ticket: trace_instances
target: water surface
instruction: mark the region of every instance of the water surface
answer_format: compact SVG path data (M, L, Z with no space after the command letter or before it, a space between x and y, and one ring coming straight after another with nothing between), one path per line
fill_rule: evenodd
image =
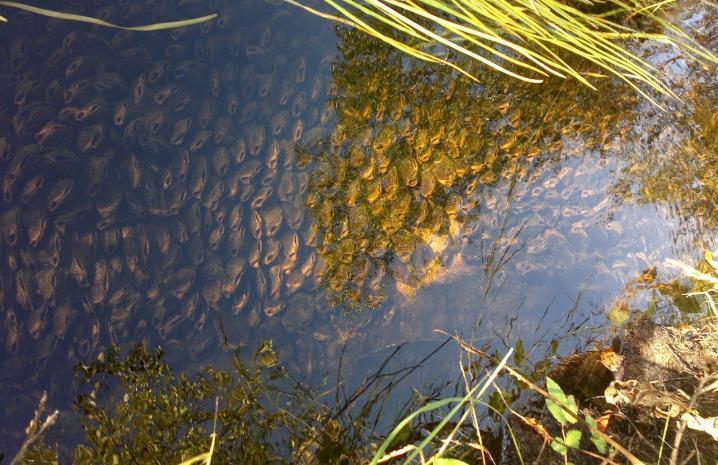
M161 345L174 365L190 371L204 364L225 364L227 354L271 338L282 359L300 379L316 383L343 364L348 379L357 382L399 343L409 341L415 357L444 339L434 329L457 332L476 343L502 350L520 341L535 360L553 348L564 354L610 339L616 329L607 316L631 279L657 265L660 280L671 276L661 265L666 257L688 258L715 244L715 79L668 50L648 46L644 52L669 78L684 102L667 102L663 113L620 84L605 78L594 92L573 82L552 81L543 86L526 86L481 69L481 83L466 82L448 71L412 61L356 33L339 29L286 5L249 1L212 4L221 18L206 25L171 32L132 34L10 13L0 32L0 105L2 194L0 400L3 450L14 450L42 390L48 390L51 404L66 410L72 398L72 367L114 344ZM209 12L206 5L187 1L177 10L161 2L67 8L127 24ZM420 375L414 383L455 377L456 352L446 350L435 358L431 376ZM644 293L634 303L645 310L653 300L666 315L679 315L670 298ZM709 38L708 19L695 16L684 19Z

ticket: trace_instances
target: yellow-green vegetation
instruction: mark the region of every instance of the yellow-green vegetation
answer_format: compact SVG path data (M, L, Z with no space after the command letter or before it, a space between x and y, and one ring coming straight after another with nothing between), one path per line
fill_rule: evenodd
M249 364L234 358L234 370L210 368L195 376L175 372L163 359L161 350L151 352L139 347L122 356L113 350L102 354L96 362L76 367L79 390L77 405L84 441L71 448L73 463L166 463L184 465L196 463L295 464L299 463L359 465L411 463L450 465L501 463L590 464L596 459L637 465L670 456L673 463L693 452L687 447L679 454L684 433L693 440L695 430L718 438L718 418L700 414L699 407L680 409L684 402L653 385L632 380L611 382L604 399L615 406L608 410L602 398L578 398L552 378L560 372L543 363L530 366L522 356L521 367L511 367L512 349L501 360L455 337L461 349L461 374L453 395L436 393L405 403L409 415L399 417L380 443L373 444L378 417L369 421L371 415L383 413L384 395L393 388L393 381L370 393L358 417L342 417L342 411L357 401L359 394L373 385L369 382L347 398L347 404L334 410L314 402L318 395L302 386L290 383L270 343L260 345ZM37 439L45 428L39 430L19 464L58 464L58 450ZM623 358L609 350L597 352L603 365L615 371ZM718 392L718 375L707 373L697 393ZM526 389L536 393L528 405L513 403ZM646 389L663 397L658 405L645 395ZM487 415L500 422L498 431L489 427ZM652 428L659 421L662 428Z
M179 465L192 465L196 463L202 463L205 465L211 465L212 460L214 455L215 448L217 440L217 419L219 408L219 399L218 396L215 400L215 414L213 424L213 428L212 432L210 436L211 437L210 446L208 451L195 456L185 460Z
M505 358L492 369L484 372L491 380L502 405L487 403L475 393L484 391L486 378L477 377L473 370L481 364L474 360L462 364L462 376L467 394L463 397L452 397L433 401L405 418L388 436L375 455L372 464L423 464L524 463L561 464L626 463L637 465L652 463L689 463L691 458L699 456L710 462L718 450L718 418L715 414L715 398L718 391L718 373L684 373L683 382L690 378L697 382L684 401L678 396L684 392L666 390L664 377L652 383L632 379L612 381L605 390L605 395L580 401L549 376L537 382L536 372L526 376L517 368L507 364ZM412 420L422 413L443 407L448 404L456 404L449 412L437 415L431 431L423 435L409 436ZM499 388L503 372L509 375L514 386L535 393L518 406ZM499 414L496 418L502 421L499 436L502 447L496 447L496 437L483 429L484 405ZM464 351L497 364L497 359L457 339ZM609 366L609 358L616 359L618 368L624 360L610 350L602 351L602 365ZM635 374L637 360L631 359L625 373ZM698 356L715 357L715 348ZM695 328L705 328L705 321Z
M702 296L705 300L709 311L712 316L718 318L718 310L714 297L718 292L718 262L715 257L716 252L705 251L703 260L695 267L680 261L670 259L666 261L668 265L678 269L687 277L695 283L695 289L685 295L689 296Z
M371 465L386 463L454 464L495 463L591 463L596 459L606 459L613 464L618 454L634 465L643 463L598 425L592 410L580 409L575 397L567 393L550 377L545 376L545 366L536 365L530 373L524 375L519 367L513 367L508 363L512 349L502 359L478 349L460 338L454 337L462 349L461 374L466 396L441 399L430 403L405 418L390 434L375 454ZM438 414L434 427L428 434L410 438L405 433L398 442L397 437L420 413L440 408L447 404L456 404L449 412ZM541 401L539 405L533 400L529 409L534 416L524 412L527 408L513 405L510 390L533 391ZM499 432L492 434L484 422L486 411L501 421ZM489 386L496 391L490 396L485 396ZM492 396L499 399L498 403L491 401ZM418 456L419 462L413 460Z
M119 26L100 19L76 14L66 13L58 11L34 6L22 3L2 0L0 6L10 8L18 9L32 13L57 19L88 23L105 27L135 31L152 31L179 28L201 23L214 19L218 15L212 14L201 17L183 20L166 22L139 26ZM7 22L6 17L0 16L0 22Z
M697 267L675 260L668 260L668 264L679 269L694 285L688 297L700 296L705 298L707 312L687 324L659 327L645 315L628 323L621 356L609 348L563 357L548 373L537 364L531 374L522 374L519 368L508 365L506 356L490 374L492 382L504 371L512 378L514 389L533 391L542 401L529 400L520 407L512 405L517 395L497 387L485 402L475 394L485 381L475 375L476 360L461 364L467 393L465 397L453 397L435 401L410 415L393 430L377 452L372 463L410 463L417 454L421 464L514 463L606 463L629 463L636 465L651 463L692 463L694 457L711 464L718 454L718 370L718 314L714 297L718 290L718 263L712 252L707 252ZM501 457L490 456L498 451L488 445L475 408L482 404L501 415L503 436L509 438L513 451L503 448ZM456 405L430 433L417 439L396 441L397 437L418 414L452 403ZM600 386L587 386L589 379L581 370L602 370L614 377ZM654 285L655 269L648 269L626 285L629 294L633 284ZM456 338L465 353L497 363L497 359ZM603 395L587 395L580 388L597 389ZM554 374L562 380L564 387L552 379ZM578 377L580 386L566 380ZM541 378L545 379L545 388L538 385ZM502 456L509 451L511 458Z
M149 350L139 346L126 352L115 348L101 354L95 362L76 366L76 412L61 411L63 425L79 424L82 432L80 442L75 427L69 437L52 425L58 415L57 411L42 421L44 399L27 431L27 439L19 455L10 464L56 464L70 456L73 464L117 463L186 465L191 464L287 464L366 465L371 455L371 444L378 422L392 421L385 404L397 382L406 374L418 369L418 365L388 374L381 368L353 391L334 392L332 386L321 392L293 379L274 351L271 341L265 341L258 346L249 360L241 361L237 353L231 359L233 367L207 367L192 375L172 368L165 360L162 349ZM418 405L411 398L397 415ZM396 352L384 360L383 368L395 356Z
M338 15L323 12L295 0L287 1L319 16L350 26L385 42L407 54L428 62L445 64L480 82L480 78L452 58L457 55L469 58L513 78L540 84L547 76L572 77L593 88L586 76L601 76L596 71L616 76L625 81L650 100L649 96L636 84L643 84L665 95L674 95L658 76L655 68L625 47L625 40L653 40L674 45L696 60L717 62L714 55L696 43L682 30L663 18L662 13L673 1L650 2L639 0L583 1L577 4L554 0L422 0L418 1L390 0L324 0ZM569 64L565 55L579 56L592 65L588 70ZM645 32L657 28L663 32Z
M481 400L484 395L494 384L495 380L510 358L513 351L511 348L494 369L473 383L469 383L469 373L463 372L466 383L466 395L459 397L449 397L431 402L413 412L402 420L396 426L387 436L376 452L370 464L375 465L402 457L404 465L411 463L414 458L419 456L422 464L447 465L461 465L467 463L459 459L443 457L449 454L449 448L453 449L462 441L454 439L466 421L470 419L476 427L477 443L479 449L483 454L482 446L481 431L478 425L477 407L485 403ZM411 425L412 421L417 417L425 413L439 410L453 404L446 415L440 415L441 419L418 445L411 444L389 452L390 446L396 442ZM444 439L438 441L438 436L448 425L450 430L449 435ZM427 446L430 451L428 461L425 456Z
M168 464L191 463L192 458L214 464L274 464L295 463L303 456L323 453L335 458L342 454L350 456L353 449L342 445L343 438L327 433L324 425L331 424L326 409L312 401L312 393L288 382L284 370L279 364L270 344L263 344L257 351L251 363L246 364L234 357L234 370L209 368L194 376L176 372L164 361L161 350L150 351L138 347L123 355L115 351L107 351L95 362L77 367L78 396L76 402L84 440L71 449L73 464L123 463ZM19 464L40 464L57 463L57 450L44 443L31 446ZM330 459L323 463L337 463Z

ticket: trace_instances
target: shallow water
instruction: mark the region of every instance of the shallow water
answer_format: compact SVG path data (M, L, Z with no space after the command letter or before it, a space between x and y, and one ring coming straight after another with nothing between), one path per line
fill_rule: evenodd
M716 85L711 72L694 69L668 51L648 47L645 52L660 69L667 68L683 103L667 102L670 111L662 113L617 83L604 79L595 93L572 82L550 82L544 87L519 85L487 72L477 86L446 71L411 62L355 33L344 32L288 6L253 2L219 2L220 21L175 32L132 34L8 13L9 24L0 28L0 103L2 198L0 369L1 449L14 450L42 390L49 391L51 405L68 409L72 394L72 367L114 344L162 345L174 365L189 371L206 363L222 364L226 353L270 339L291 371L312 383L337 370L341 358L357 381L399 343L407 341L415 356L445 339L435 329L459 333L477 344L503 350L520 340L533 359L541 359L558 342L561 354L609 340L617 330L607 316L629 281L655 265L661 280L672 276L663 259L693 257L716 242L713 189ZM86 10L126 24L208 12L189 1L176 12L162 3ZM456 353L448 350L436 356L429 381L453 378ZM663 315L679 315L669 299L657 297ZM655 297L641 294L634 305L645 309Z

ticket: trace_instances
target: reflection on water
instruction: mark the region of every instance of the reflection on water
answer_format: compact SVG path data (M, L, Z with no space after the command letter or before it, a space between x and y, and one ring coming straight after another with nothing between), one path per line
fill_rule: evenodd
M320 232L318 252L326 262L324 284L334 302L376 306L383 302L387 288L395 288L406 297L413 297L418 287L449 280L451 276L470 272L465 263L448 257L461 248L461 238L472 240L487 234L490 222L503 224L490 246L484 239L477 241L485 252L483 267L493 275L502 268L521 229L506 228L510 216L499 203L522 201L521 184L549 167L560 172L531 193L533 207L546 208L543 191L556 192L565 185L561 200L573 203L577 187L570 184L572 169L559 167L565 142L576 145L570 136L577 135L583 151L600 150L617 134L628 111L617 106L600 112L585 90L555 81L539 90L511 82L511 91L499 77L489 73L481 87L457 78L449 70L411 63L403 67L401 54L376 44L355 32L339 31L341 56L332 73L335 91L330 102L336 110L337 125L331 135L307 147L312 174L308 187L307 204ZM505 199L499 194L503 185L510 186Z
M0 63L2 69L1 220L3 261L0 270L2 286L2 396L7 422L28 409L34 389L49 386L51 397L69 395L69 370L77 360L89 360L109 344L160 343L176 358L194 362L216 358L222 347L244 345L268 333L277 339L311 320L322 302L317 298L314 250L310 243L311 227L301 202L309 174L295 160L294 143L302 138L303 128L315 128L329 87L328 70L332 51L331 28L318 21L303 24L310 29L297 31L288 10L260 3L213 2L221 17L203 26L143 35L86 27L16 13L1 31L5 38ZM166 12L171 4L139 3L120 8L108 6L85 12L130 23L146 17L196 14L199 3ZM21 425L7 424L16 433Z
M716 181L716 137L718 126L718 115L714 109L717 96L716 82L692 83L687 96L692 105L685 113L674 115L671 121L645 132L641 137L646 150L631 152L628 166L624 167L615 188L622 191L624 202L634 202L638 204L653 204L666 215L676 219L680 226L674 233L674 241L678 243L694 241L697 248L713 244L711 233L716 231L715 217L718 188ZM628 190L624 187L631 185L634 189Z
M341 358L359 376L400 341L431 342L435 328L461 332L488 345L513 345L517 338L536 348L561 339L563 352L606 335L608 305L633 277L673 256L714 241L712 188L715 84L709 73L683 69L684 81L703 79L695 88L678 89L687 101L670 113L659 113L614 82L605 79L598 93L562 80L541 87L519 84L487 72L479 85L458 78L450 71L415 63L357 33L339 29L334 39L330 26L286 7L256 2L215 2L221 18L201 27L141 35L97 29L17 14L0 31L0 101L1 231L0 296L0 391L4 448L14 448L21 427L11 419L30 414L42 388L61 406L70 392L69 371L76 361L86 361L111 344L162 344L170 360L185 368L268 338L293 372L309 378L337 369ZM168 15L163 5L138 3L123 8L101 7L95 13L126 20ZM197 3L186 2L174 15L206 14Z

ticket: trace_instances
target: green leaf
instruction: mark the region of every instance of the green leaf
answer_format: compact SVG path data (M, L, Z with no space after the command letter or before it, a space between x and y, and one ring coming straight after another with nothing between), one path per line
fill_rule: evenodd
M546 387L549 394L551 396L558 402L562 404L566 402L566 396L564 392L560 386L553 380L547 376L546 379Z
M549 411L556 420L562 425L566 425L567 423L564 413L563 409L550 399L545 399L546 405Z
M565 444L569 447L575 449L579 448L581 438L582 434L580 430L572 429L566 432Z
M567 454L568 450L566 446L563 443L556 439L554 439L550 445L551 448L558 453L565 456Z
M588 426L591 431L597 429L597 423L595 419L591 416L587 414L585 416L584 414L584 419Z
M608 446L605 440L601 437L596 434L597 428L597 423L595 419L589 415L584 415L585 421L588 426L591 433L590 439L596 448L600 453L605 454L608 452Z
M562 405L566 402L566 397L560 386L553 380L549 377L546 377L546 385L549 395ZM562 425L567 425L567 420L564 410L555 402L548 397L545 401L548 409L554 418Z
M570 424L576 423L577 420L578 408L577 404L573 395L569 395L566 400L564 406L570 411L572 415L568 414L565 414L566 419Z
M601 437L596 435L592 435L590 438L591 441L598 451L603 454L607 454L608 452L608 446L605 440Z
M575 399L573 395L566 395L560 386L553 380L549 377L546 377L546 385L549 395L557 401L547 398L546 403L548 409L555 419L562 425L572 424L577 421L578 408ZM566 408L570 413L566 412ZM562 405L565 409L561 407Z
M620 325L624 323L629 317L629 310L626 304L620 304L611 308L608 313L607 317L610 323L616 325Z
M469 465L465 462L457 459L449 458L434 458L432 462L436 465Z

